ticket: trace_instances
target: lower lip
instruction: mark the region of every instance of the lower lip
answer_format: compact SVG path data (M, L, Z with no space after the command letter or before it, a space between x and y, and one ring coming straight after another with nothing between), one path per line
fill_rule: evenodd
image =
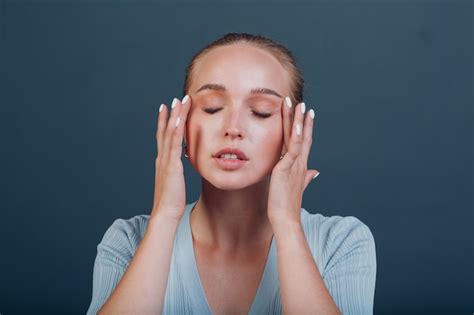
M234 170L239 168L243 166L246 162L245 160L240 160L238 159L234 160L217 158L217 157L212 158L223 168L227 170Z

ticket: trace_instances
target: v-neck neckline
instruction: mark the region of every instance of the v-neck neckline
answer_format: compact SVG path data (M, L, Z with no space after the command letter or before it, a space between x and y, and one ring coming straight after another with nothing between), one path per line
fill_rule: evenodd
M197 201L187 205L182 224L184 229L183 245L184 252L182 257L186 257L186 259L179 259L182 266L183 281L187 290L192 306L193 312L200 314L205 313L212 314L202 283L197 266L196 256L194 250L192 232L191 228L190 215ZM278 286L278 279L274 236L272 236L271 244L266 258L264 270L255 296L253 300L248 314L261 314L265 313Z

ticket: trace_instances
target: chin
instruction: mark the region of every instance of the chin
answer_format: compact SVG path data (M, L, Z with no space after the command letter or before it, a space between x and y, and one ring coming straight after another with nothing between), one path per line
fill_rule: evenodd
M259 183L267 177L263 176L259 177L254 177L250 178L249 176L242 173L241 174L235 173L227 173L223 172L222 174L213 174L209 176L204 177L206 181L218 189L227 191L238 190L244 189L248 187Z

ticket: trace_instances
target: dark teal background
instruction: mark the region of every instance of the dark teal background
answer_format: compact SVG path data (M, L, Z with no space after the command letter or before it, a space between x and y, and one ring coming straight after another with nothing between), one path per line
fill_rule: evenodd
M97 245L113 220L150 212L153 194L156 119L160 102L170 104L173 97L181 97L185 67L194 53L211 41L228 32L258 33L282 42L294 53L306 79L305 103L316 111L313 147L308 165L322 173L306 190L302 207L313 213L356 216L372 229L377 249L377 277L374 314L470 314L474 312L473 237L473 1L359 1L193 2L158 3L151 1L1 1L0 5L1 44L0 143L0 170L1 206L0 311L1 315L20 314L79 314L87 312L92 292L92 271ZM188 203L197 199L200 187L199 176L185 160Z

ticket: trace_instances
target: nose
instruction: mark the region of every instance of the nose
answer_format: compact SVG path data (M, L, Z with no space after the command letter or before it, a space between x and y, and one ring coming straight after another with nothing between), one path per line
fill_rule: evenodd
M226 136L230 136L232 138L238 137L242 138L242 134L240 130L240 128L234 127L228 127L226 131Z
M225 130L225 137L230 136L231 138L235 138L237 137L242 138L243 136L240 120L240 115L239 111L236 109L234 110L230 110L227 122L224 126L227 126Z

